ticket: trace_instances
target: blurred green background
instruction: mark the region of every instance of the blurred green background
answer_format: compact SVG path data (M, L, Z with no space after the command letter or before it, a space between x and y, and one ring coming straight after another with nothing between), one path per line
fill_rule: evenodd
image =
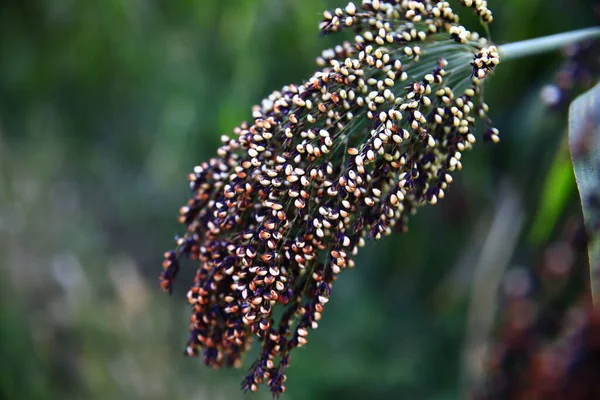
M188 198L187 172L215 153L220 137L250 115L250 107L271 91L310 77L319 51L341 41L343 36L319 37L317 27L323 10L346 2L315 0L168 0L4 0L0 8L0 399L268 399L267 390L243 396L238 387L247 369L214 371L182 355L188 320L184 282L195 270L190 264L171 298L156 285L164 250L171 248L173 235L183 230L176 222L177 210ZM370 243L358 257L356 269L341 275L319 329L311 334L308 346L293 353L285 398L290 399L453 399L460 398L481 375L481 355L499 306L495 300L507 269L531 265L558 234L567 216L578 215L577 197L565 143L566 108L550 111L540 100L540 89L552 80L562 59L559 53L501 64L485 89L492 117L501 132L502 144L491 146L481 143L462 160L465 168L441 205L424 209L411 221L409 233ZM495 17L491 36L498 44L598 24L595 0L488 0ZM466 9L464 20L477 29L472 13Z

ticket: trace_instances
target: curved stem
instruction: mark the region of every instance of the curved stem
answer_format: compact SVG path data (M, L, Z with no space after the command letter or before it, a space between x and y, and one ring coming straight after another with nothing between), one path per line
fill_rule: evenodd
M587 28L564 33L556 34L528 40L520 41L499 46L499 49L502 57L502 61L514 59L559 49L574 43L580 42L589 39L600 38L600 27L594 27L592 28Z

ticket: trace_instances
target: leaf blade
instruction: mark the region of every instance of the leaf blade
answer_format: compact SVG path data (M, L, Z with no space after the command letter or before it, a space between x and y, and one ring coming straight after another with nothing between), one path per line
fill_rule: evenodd
M569 144L575 177L580 197L585 225L588 236L588 253L590 268L590 283L594 305L600 305L600 237L598 233L600 226L600 83L574 100L571 104L569 111Z

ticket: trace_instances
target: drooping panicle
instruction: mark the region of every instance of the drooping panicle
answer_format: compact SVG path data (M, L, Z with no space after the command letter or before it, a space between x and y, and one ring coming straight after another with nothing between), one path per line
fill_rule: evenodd
M324 12L320 27L325 35L349 28L356 32L354 40L324 51L317 60L319 70L303 84L286 86L273 93L252 109L253 122L240 124L232 137L224 136L216 157L196 167L190 177L192 197L180 211L180 220L188 229L173 251L166 252L161 286L170 292L183 255L199 264L188 298L192 312L186 355L201 356L209 367L237 366L253 340L260 341L261 352L242 384L243 390L257 390L260 384L267 383L275 396L283 392L292 349L306 345L309 332L316 329L337 277L342 270L354 267L354 256L366 240L406 229L408 217L424 204L434 204L445 196L455 171L462 168L461 155L476 142L476 124L488 125L484 138L497 142L499 133L490 126L479 85L500 61L496 48L485 39L459 25L459 18L446 1L372 1ZM484 23L492 20L484 2L462 1L476 10Z

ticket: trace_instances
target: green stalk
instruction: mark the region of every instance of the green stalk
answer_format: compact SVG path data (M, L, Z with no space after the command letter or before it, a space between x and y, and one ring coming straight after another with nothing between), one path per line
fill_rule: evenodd
M510 43L499 46L502 61L510 60L559 49L575 43L590 39L600 38L600 27L592 27L569 32L551 35L533 39Z

